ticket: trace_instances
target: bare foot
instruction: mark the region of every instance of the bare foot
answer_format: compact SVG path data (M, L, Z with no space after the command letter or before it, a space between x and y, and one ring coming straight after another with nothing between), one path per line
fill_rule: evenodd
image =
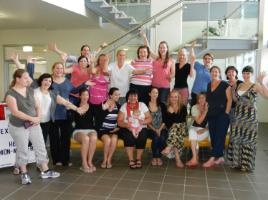
M152 167L153 166L156 166L157 164L157 159L155 158L153 158L151 162Z
M198 166L199 163L198 160L194 159L192 159L186 163L186 166L190 167L194 167Z

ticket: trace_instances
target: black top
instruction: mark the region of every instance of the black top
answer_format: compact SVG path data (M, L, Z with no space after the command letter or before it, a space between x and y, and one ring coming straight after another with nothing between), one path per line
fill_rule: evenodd
M219 85L217 87L212 93L211 88L211 83L208 84L207 91L208 112L207 116L214 116L219 115L225 113L227 101L226 90L229 86L229 85L227 82L223 81L221 81Z
M191 65L188 63L187 63L181 68L179 67L179 63L176 63L175 66L175 83L174 88L188 88L187 80L188 76L190 73L190 69Z
M240 84L244 82L240 80L237 80L236 84L232 86L229 87L231 87L232 95L233 96L235 96L237 91L237 89L239 85ZM236 101L235 103L234 98L231 99L233 99L231 108L234 108L236 105Z
M194 120L193 125L194 127L198 127L205 128L207 125L207 115L204 120L199 124Z
M93 114L92 109L90 106L89 108L85 114L81 115L79 113L75 112L74 113L74 119L75 125L75 129L94 129L93 118Z
M172 127L171 126L175 123L181 123L186 122L187 110L188 109L184 106L183 105L180 111L181 112L175 113L171 113L167 111L166 114L164 121L166 126L168 129Z

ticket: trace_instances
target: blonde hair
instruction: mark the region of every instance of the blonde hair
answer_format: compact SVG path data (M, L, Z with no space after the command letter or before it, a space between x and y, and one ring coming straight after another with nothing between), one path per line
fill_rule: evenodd
M169 94L168 98L167 107L171 107L172 106L171 103L170 98L173 93L176 93L178 95L178 99L177 103L178 109L176 112L176 113L179 112L180 112L181 108L184 106L181 95L180 94L178 91L173 89Z

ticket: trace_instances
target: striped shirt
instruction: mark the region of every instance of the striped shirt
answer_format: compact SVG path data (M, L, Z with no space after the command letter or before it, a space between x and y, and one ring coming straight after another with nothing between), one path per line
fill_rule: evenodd
M108 113L104 119L104 120L100 129L100 131L111 131L115 129L116 127L117 129L117 122L118 108L116 105L113 110L110 113L108 110L107 114Z
M131 79L131 83L136 85L149 86L152 84L153 73L152 60L150 59L144 60L146 61L136 59L134 60L133 60L131 64L135 69L140 70L145 69L149 69L151 70L146 72L146 73L138 75L132 75Z

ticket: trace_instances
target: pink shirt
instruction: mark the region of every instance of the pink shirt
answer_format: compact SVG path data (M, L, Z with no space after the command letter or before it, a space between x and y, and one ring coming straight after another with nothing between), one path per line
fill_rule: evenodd
M149 86L152 84L153 73L152 60L150 59L144 61L136 59L130 64L136 69L151 69L146 72L146 73L138 75L132 75L131 79L131 83L136 85Z
M157 59L153 61L153 74L152 85L153 87L162 88L170 88L170 81L169 76L170 78L171 70L172 60L169 60L166 67L164 69L163 64L160 59Z
M98 75L100 76L93 75L91 81L96 84L95 85L90 87L89 91L90 95L89 103L97 105L100 104L107 100L108 96L108 88L109 84L108 77L103 75L103 74Z

